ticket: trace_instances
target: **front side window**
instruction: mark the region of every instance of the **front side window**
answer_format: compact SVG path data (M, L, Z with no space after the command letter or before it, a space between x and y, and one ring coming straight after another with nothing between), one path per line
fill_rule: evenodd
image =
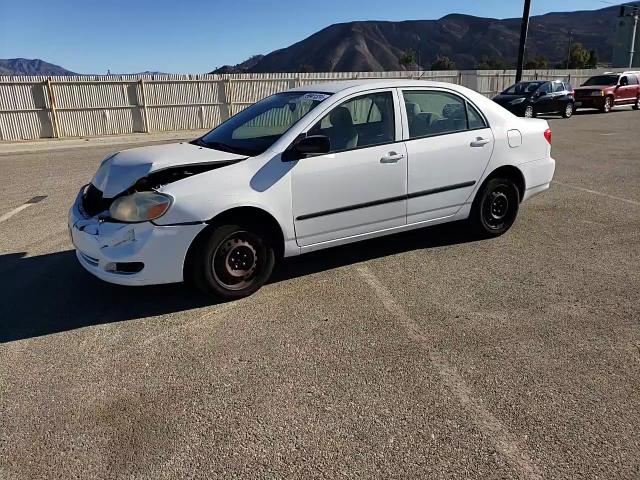
M329 94L318 92L293 91L275 94L260 101L243 110L202 137L192 142L201 146L244 155L253 156L261 154L272 145L299 120L327 98Z
M395 126L394 105L392 92L378 92L353 98L346 101L334 108L309 130L308 135L323 135L329 138L331 146L331 152L336 152L388 143L395 141Z
M409 127L409 138L415 138L450 133L486 127L484 120L477 110L462 98L450 93L435 91L404 91L403 93Z
M528 81L520 82L513 85L504 91L503 90L502 94L507 95L525 95L530 94L536 91L544 82L542 81Z

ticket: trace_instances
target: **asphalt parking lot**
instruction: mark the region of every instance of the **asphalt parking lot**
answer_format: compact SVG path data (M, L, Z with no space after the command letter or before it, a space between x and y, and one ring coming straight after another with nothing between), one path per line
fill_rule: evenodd
M271 282L250 299L217 305L180 285L128 288L105 284L85 273L76 261L67 235L66 210L106 154L125 147L103 146L0 154L0 419L0 479L71 478L405 478L640 479L640 112L622 109L607 115L580 113L568 120L551 119L556 176L551 190L523 205L517 223L503 238L472 242L461 225L432 228L312 254L284 262ZM5 219L6 213L43 194L47 197Z

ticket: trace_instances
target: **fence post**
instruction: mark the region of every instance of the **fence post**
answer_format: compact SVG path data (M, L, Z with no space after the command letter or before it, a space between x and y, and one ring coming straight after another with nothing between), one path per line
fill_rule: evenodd
M145 84L144 79L140 79L141 97L142 103L142 107L144 118L145 129L145 133L150 133L150 126L149 124L147 108L146 99Z
M221 118L221 121L225 121L232 116L232 107L233 105L231 89L231 79L227 77L223 81L223 102L226 108L226 118Z
M49 104L49 109L51 118L53 138L60 138L59 130L58 121L55 102L55 98L52 87L51 81L51 77L48 77L45 83L47 89Z

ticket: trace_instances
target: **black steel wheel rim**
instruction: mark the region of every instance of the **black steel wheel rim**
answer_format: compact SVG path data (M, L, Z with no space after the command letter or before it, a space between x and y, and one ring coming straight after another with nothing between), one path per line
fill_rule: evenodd
M245 231L239 231L233 233L225 238L217 247L213 255L212 264L212 272L215 279L220 285L229 290L241 290L252 285L257 277L261 263L260 245L254 236Z
M508 221L512 211L511 201L509 197L509 193L507 189L503 187L497 187L487 195L483 203L483 210L482 208L484 223L491 229L495 229L496 230L502 228Z

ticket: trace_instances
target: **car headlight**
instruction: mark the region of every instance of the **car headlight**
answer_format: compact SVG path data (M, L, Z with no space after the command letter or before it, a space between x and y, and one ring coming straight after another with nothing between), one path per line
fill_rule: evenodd
M152 220L160 217L168 210L172 202L172 198L166 195L155 192L137 192L130 195L118 198L113 202L109 210L110 214L113 219L125 222L140 222Z
M521 103L525 101L525 99L526 98L523 97L515 99L510 102L508 102L512 105L520 104Z
M602 91L592 91L591 94L591 96L603 96L604 94L604 92Z

